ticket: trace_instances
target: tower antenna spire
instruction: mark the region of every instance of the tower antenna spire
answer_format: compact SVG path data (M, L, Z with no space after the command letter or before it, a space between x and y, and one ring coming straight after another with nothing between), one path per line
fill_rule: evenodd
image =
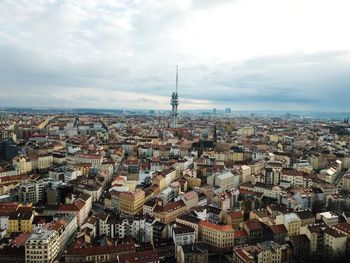
M178 94L178 64L176 67L176 94Z
M170 103L172 107L171 115L172 117L172 125L171 123L172 128L177 128L178 124L178 107L179 103L178 96L178 64L176 67L176 91L172 93L171 99L171 103Z

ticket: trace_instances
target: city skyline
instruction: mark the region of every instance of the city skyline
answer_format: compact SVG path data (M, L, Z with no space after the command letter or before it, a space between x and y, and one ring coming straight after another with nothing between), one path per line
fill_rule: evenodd
M0 107L24 107L142 109L169 110L169 98L174 89L174 68L178 63L181 69L181 93L179 110L208 109L214 108L221 109L229 107L234 111L244 110L319 111L350 111L347 100L350 95L349 87L350 61L350 38L346 32L350 19L347 15L350 5L347 1L274 1L226 1L195 1L68 1L13 1L0 3L0 82Z
M350 0L57 0L0 0L0 262L36 263L40 262L179 263L232 263L349 262L350 249L350 37L348 33Z

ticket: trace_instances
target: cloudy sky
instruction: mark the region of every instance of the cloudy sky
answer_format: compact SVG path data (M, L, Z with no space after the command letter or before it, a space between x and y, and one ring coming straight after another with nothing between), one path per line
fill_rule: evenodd
M9 106L63 107L72 108L86 107L99 108L168 109L170 96L175 87L175 67L180 64L180 109L205 109L230 107L234 110L301 110L350 111L350 0L99 0L0 0L0 107Z

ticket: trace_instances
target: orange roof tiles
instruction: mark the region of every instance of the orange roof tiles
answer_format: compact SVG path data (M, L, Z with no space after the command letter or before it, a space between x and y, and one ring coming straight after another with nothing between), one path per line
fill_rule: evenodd
M17 246L24 246L26 241L31 235L33 233L22 233L19 235L10 242L10 244L12 247Z
M232 219L239 219L243 217L243 215L241 211L234 211L229 213L229 217Z
M248 233L244 230L237 230L235 231L234 232L234 238L241 238L248 237Z
M219 225L205 221L201 220L200 223L200 225L205 227L208 228L218 231L232 231L233 229L231 225Z

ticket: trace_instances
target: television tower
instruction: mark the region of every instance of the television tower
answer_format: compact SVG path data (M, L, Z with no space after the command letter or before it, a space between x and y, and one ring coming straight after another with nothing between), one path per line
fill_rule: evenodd
M178 107L179 103L178 96L178 65L176 68L176 92L173 92L171 98L171 102L172 110L171 114L172 118L172 122L171 127L173 128L177 128L178 124Z

